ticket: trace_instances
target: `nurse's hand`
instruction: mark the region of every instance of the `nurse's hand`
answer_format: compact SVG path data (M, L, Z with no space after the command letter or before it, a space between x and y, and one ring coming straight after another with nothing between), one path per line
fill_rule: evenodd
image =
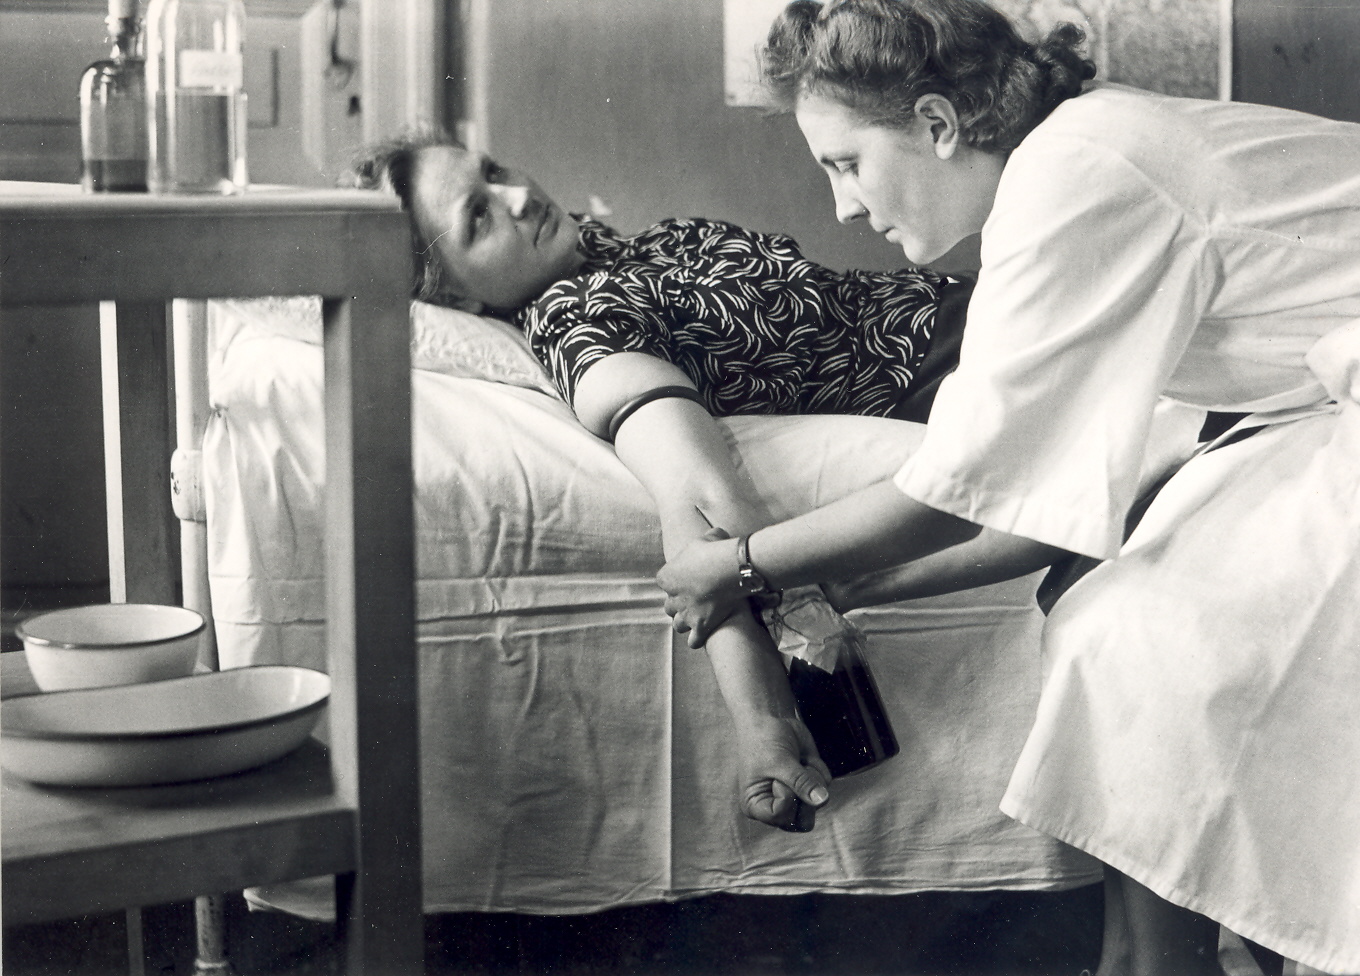
M736 541L720 528L714 528L705 534L702 541L692 542L662 567L656 581L666 593L665 610L673 619L673 627L676 632L689 634L688 643L691 648L703 647L712 632L737 609L745 605L745 597L738 588L736 570L738 565Z

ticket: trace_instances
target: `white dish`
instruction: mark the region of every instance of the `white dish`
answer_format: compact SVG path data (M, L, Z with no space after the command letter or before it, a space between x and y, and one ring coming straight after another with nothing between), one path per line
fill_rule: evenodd
M37 783L74 786L130 786L181 782L239 772L277 759L301 745L314 728L329 697L330 679L326 674L301 667L265 665L226 670L142 684L54 692L6 699L0 707L0 765L15 776Z
M20 622L15 631L25 645L27 662L35 681L44 692L147 682L192 675L197 660L200 637L206 626L203 616L190 609L168 605L115 603L71 608L42 613Z

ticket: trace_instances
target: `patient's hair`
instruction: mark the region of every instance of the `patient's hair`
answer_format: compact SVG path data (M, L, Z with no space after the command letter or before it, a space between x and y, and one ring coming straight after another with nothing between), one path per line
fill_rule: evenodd
M866 124L905 128L911 124L915 103L925 93L946 96L958 112L963 140L980 151L1008 153L1061 102L1080 93L1083 82L1096 76L1096 66L1078 51L1086 36L1075 24L1060 24L1037 46L1024 41L1008 18L981 0L832 0L825 4L796 0L775 20L760 56L762 81L784 111L795 109L798 99L809 94L830 98L848 107Z
M411 178L415 156L422 149L439 146L465 147L444 131L433 127L415 127L393 138L362 147L351 160L349 171L342 181L347 185L362 189L377 189L395 193L408 213L412 213L412 193ZM412 218L413 283L412 288L413 297L422 301L448 305L458 305L459 298L446 283L442 262L430 242L425 240Z

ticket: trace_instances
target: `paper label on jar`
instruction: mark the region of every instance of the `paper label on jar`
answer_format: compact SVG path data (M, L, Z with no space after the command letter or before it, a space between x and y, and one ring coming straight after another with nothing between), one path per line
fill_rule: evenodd
M205 50L186 50L179 53L177 84L179 88L207 88L232 91L240 90L243 85L243 59L240 54Z

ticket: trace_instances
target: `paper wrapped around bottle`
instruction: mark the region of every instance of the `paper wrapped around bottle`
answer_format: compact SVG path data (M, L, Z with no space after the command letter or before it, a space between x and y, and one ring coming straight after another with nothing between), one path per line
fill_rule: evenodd
M809 586L784 591L778 604L762 609L761 615L766 629L784 657L798 710L833 777L865 770L896 754L899 748L872 675L864 658L865 638L861 631L832 608L819 586Z
M778 604L761 610L763 623L789 666L795 658L828 673L834 672L844 644L853 643L862 647L864 639L862 632L832 608L819 586L806 586L784 591Z

